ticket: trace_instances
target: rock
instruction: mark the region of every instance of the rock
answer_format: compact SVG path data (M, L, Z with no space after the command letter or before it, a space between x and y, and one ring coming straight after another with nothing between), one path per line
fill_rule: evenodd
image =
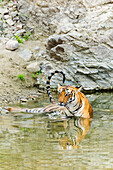
M25 60L26 61L30 61L32 57L32 53L29 49L26 49L22 50L20 53L19 51L19 56Z
M54 47L60 44L62 44L66 42L67 42L67 41L64 34L60 35L61 36L57 35L53 35L48 38L47 43L47 50L49 50Z
M37 47L36 51L34 48L34 54L37 55L37 59L42 61L41 70L43 73L44 77L47 77L49 73L54 70L62 70L66 75L66 80L65 84L78 85L83 85L83 88L88 90L103 89L113 89L113 26L112 13L113 3L109 0L88 1L86 0L82 1L72 0L61 1L57 0L55 1L39 0L38 2L26 0L25 1L19 0L18 2L14 1L9 2L7 1L5 8L0 7L0 18L2 18L0 25L0 29L2 37L11 37L15 35L23 36L26 31L34 31L34 39L46 42L46 51L42 52ZM32 57L32 52L30 51L22 50L20 56L26 61L30 61ZM52 79L52 85L56 86L55 85L63 79L58 76ZM42 76L38 83L45 85L45 78Z
M51 58L54 58L55 60L62 61L64 62L69 60L69 55L67 54L68 52L67 53L68 48L69 48L67 44L60 44L50 50L49 54Z
M57 28L56 33L59 34L65 34L72 30L74 30L74 25L70 22L69 21L67 18L65 18L60 21L62 22L58 24L59 26Z
M12 7L11 7L8 9L10 12L16 10L16 7L15 9Z
M8 24L7 23L3 23L3 28L7 28L8 26Z
M18 49L19 45L18 41L14 40L9 40L6 44L6 49L13 51L14 50Z
M23 34L27 31L25 29L21 29L19 30L14 34L20 36L25 35Z
M0 31L3 31L3 23L0 19Z
M6 8L4 8L0 7L0 14L4 15L9 13L8 9Z
M39 51L40 49L39 45L38 47L37 45L34 49L35 51Z
M13 20L9 18L9 19L6 20L7 24L10 26L14 25L14 24Z
M112 64L113 58L113 30L112 11L113 3L106 3L106 1L102 0L92 2L84 0L83 2L70 0L70 2L65 1L65 3L61 8L61 2L57 2L57 9L61 10L54 10L52 17L50 12L49 14L47 5L44 9L40 4L41 8L40 14L36 13L37 9L33 11L34 15L33 16L36 21L37 20L39 29L43 27L47 30L48 28L49 32L48 35L53 34L48 37L46 45L46 51L43 56L44 62L44 68L42 64L42 72L46 77L50 71L57 70L62 70L66 75L66 80L65 84L78 85L82 85L84 89L88 90L105 89L113 89L113 62ZM61 80L57 75L54 79L54 76L51 81L52 85L54 86ZM49 3L49 8L55 6L54 3ZM38 18L42 18L44 22L38 22ZM42 79L40 83L44 84L44 79ZM35 14L36 14L37 18L36 20Z
M27 66L27 70L30 72L35 73L39 71L40 69L39 63L35 62L33 63L32 63Z
M41 50L37 53L36 58L42 57L44 55L45 51L43 50Z
M14 12L10 12L10 16L15 17L19 14L18 13L17 11L12 11Z
M4 15L4 19L6 20L10 18L10 16L8 15Z
M22 24L20 23L19 22L16 26L16 27L18 30L22 30ZM20 33L19 32L19 34L20 34Z

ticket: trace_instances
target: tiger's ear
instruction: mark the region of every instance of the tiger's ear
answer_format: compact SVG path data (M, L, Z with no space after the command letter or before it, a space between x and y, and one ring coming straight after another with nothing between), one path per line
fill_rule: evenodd
M59 90L61 86L62 85L58 84L58 92Z
M77 93L81 91L82 90L82 86L81 86L77 89Z

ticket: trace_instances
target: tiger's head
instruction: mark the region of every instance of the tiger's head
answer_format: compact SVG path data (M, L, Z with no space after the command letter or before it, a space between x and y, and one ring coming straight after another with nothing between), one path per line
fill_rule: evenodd
M58 85L58 104L61 106L65 106L73 101L75 101L78 97L78 92L80 92L82 88L82 86L78 88L71 86L63 86L59 84Z

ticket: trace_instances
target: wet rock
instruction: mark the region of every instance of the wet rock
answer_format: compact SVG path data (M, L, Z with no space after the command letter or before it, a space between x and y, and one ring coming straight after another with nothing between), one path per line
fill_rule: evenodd
M33 63L32 63L27 66L27 70L30 72L35 73L39 71L40 69L39 63L35 62Z
M18 41L14 40L9 40L6 44L6 49L13 51L14 50L18 49L19 46Z

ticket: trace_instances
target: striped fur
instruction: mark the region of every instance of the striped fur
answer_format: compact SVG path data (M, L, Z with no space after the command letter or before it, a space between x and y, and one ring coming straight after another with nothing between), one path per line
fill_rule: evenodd
M65 80L65 74L61 71L56 71L52 73L50 74L52 75L48 76L48 81L47 79L46 85L47 93L50 99L51 104L52 103L55 103L55 101L51 93L50 86L50 81L53 75L57 73L59 73L63 75L63 84Z
M67 116L76 116L80 117L89 118L93 117L93 110L91 105L85 95L81 92L80 93L81 87L77 88L72 86L61 86L59 83L58 94L59 92L58 97L58 104L65 107L65 110L64 111Z
M55 104L48 105L42 108L35 108L31 109L27 108L19 108L7 107L4 109L12 112L21 112L36 113L48 113L56 111L59 111L63 109L63 107L60 107L57 103L53 103Z

